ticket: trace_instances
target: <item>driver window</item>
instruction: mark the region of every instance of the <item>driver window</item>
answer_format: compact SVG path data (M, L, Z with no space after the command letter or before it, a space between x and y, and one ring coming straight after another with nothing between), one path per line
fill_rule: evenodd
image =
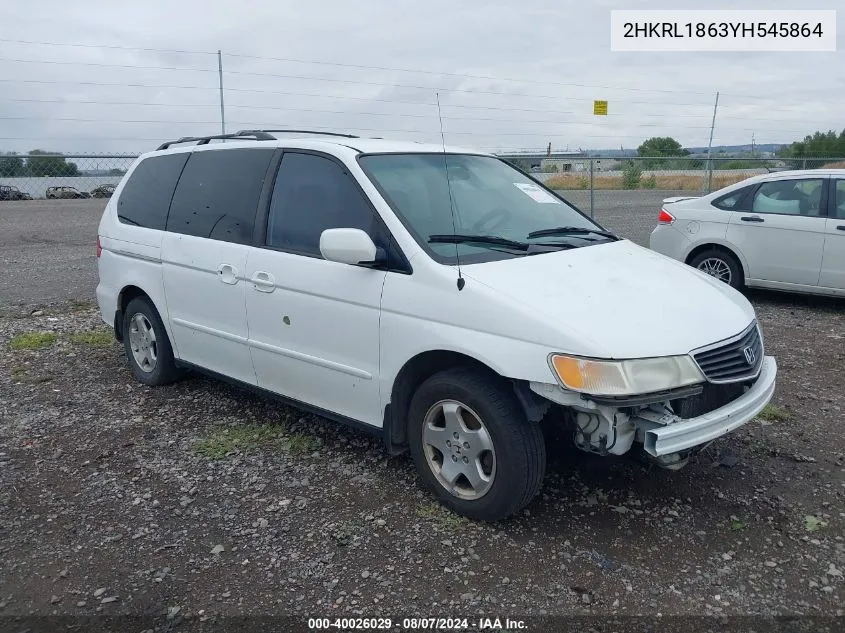
M797 215L819 217L821 213L821 199L823 179L795 179L769 182L762 184L755 195L751 209L753 213L770 214Z

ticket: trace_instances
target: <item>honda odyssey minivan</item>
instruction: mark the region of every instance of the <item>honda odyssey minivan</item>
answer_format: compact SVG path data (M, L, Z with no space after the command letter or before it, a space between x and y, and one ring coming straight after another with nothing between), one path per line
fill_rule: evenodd
M752 420L772 398L777 370L774 358L764 355L764 340L752 306L740 293L708 275L612 234L553 192L495 156L471 150L315 132L300 138L282 131L251 130L223 136L182 138L138 157L107 204L98 230L99 304L103 319L114 327L136 379L149 386L167 385L190 368L225 378L323 416L380 434L391 454L410 450L423 485L454 511L476 519L498 520L522 509L540 491L546 464L544 426L564 424L578 448L602 456L622 455L635 447L660 466L679 468L702 446Z

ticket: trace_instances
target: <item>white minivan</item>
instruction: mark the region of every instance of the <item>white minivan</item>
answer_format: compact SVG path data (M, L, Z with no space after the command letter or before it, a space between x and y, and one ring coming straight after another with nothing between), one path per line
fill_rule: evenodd
M763 337L750 304L740 293L710 276L611 234L550 190L497 157L475 151L320 132L297 138L277 131L253 130L222 136L179 139L138 158L107 204L98 231L99 304L103 319L114 327L136 379L148 385L165 385L192 368L236 382L312 412L380 434L391 454L410 450L424 485L451 509L470 517L494 521L520 510L539 492L546 468L544 427L565 424L579 449L602 455L622 455L635 446L660 466L679 468L699 448L754 418L773 396L777 368L774 358L764 356Z

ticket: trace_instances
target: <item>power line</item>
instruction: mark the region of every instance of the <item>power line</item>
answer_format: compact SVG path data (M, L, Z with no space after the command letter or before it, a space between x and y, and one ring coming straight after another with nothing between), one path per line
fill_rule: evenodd
M117 119L66 117L43 117L27 115L25 116L0 116L0 120L23 120L98 123L145 124L213 125L220 121L179 120L163 119ZM462 135L501 136L550 136L545 131L531 132L514 132L492 131L487 132L447 130L450 134ZM555 128L566 127L583 127L590 124L577 122L557 121L528 121L501 119L492 119L497 121L520 124L533 123L552 124ZM434 133L428 130L372 128L352 126L351 129L375 132ZM259 128L277 125L277 122L266 122L260 123L240 121L233 121L232 125L238 126ZM664 123L647 123L632 125L619 122L629 128L667 128ZM668 128L690 130L696 129L707 130L712 126L683 126L673 125ZM721 131L736 132L752 131L752 128L732 128L722 127ZM806 133L806 130L779 130L779 132ZM318 129L336 129L338 126L322 126ZM348 114L343 112L336 112L340 114Z
M218 107L217 103L177 103L155 102L46 99L16 98L6 98L5 102L56 104L109 105L126 106L149 106L174 108L187 107ZM383 116L417 118L430 118L432 115L388 112L371 112L340 110L329 110L314 108L298 108L237 104L229 104L228 107L241 109L298 112L313 112L335 114L349 114L371 116ZM592 113L552 109L512 108L497 106L478 106L458 104L447 105L443 104L443 108L478 109L521 112L543 113L586 117L592 119ZM559 121L549 119L537 120L447 116L443 119L454 120L466 120L516 122L542 122L555 123ZM610 121L628 116L639 118L656 118L665 119L667 115L662 113L612 113L607 116ZM806 123L810 125L818 125L817 121L813 122L793 119L775 119L754 117L755 121L790 123ZM679 118L710 119L710 114L689 114L679 113L672 115ZM308 93L298 93L290 92L283 94L298 96L316 96L344 99L347 97L334 95L315 95ZM425 103L396 101L384 99L380 102L403 104L430 105ZM748 117L737 117L723 116L719 119L748 121Z
M569 87L636 92L648 92L668 94L691 94L711 97L713 92L682 90L638 88L546 80L519 79L507 77L415 69L373 65L356 64L344 62L332 62L320 60L307 60L295 58L262 56L237 53L226 53L227 57L258 60L328 66L343 68L354 68L364 70L375 70L483 80ZM217 55L215 51L161 49L145 47L132 47L113 45L97 45L74 43L66 43L8 39L0 38L0 43L6 43L84 48L126 50L180 54ZM762 100L767 98L760 95L748 95L733 93L722 93L727 96Z

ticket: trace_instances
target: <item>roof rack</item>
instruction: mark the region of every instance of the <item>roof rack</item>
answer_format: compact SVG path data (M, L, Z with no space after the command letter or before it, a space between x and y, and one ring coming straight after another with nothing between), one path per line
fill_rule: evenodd
M193 137L183 137L173 141L166 142L160 145L156 150L162 150L167 149L172 145L190 142L196 142L197 145L203 145L208 144L210 140L227 139L239 139L250 138L254 140L278 140L266 132L257 130L255 131L240 131L235 133Z
M203 145L208 144L211 140L234 139L248 139L264 141L272 141L279 140L270 133L284 133L321 135L348 138L360 138L356 135L323 131L307 130L285 129L264 129L262 130L243 130L233 133L194 137L183 137L173 141L169 141L160 145L156 150L162 150L167 149L173 145L183 143L194 142L198 145Z
M348 138L359 138L358 136L349 134L324 131L288 129L262 129L260 130L243 130L237 133L240 134L252 134L277 133L281 133L321 135Z

